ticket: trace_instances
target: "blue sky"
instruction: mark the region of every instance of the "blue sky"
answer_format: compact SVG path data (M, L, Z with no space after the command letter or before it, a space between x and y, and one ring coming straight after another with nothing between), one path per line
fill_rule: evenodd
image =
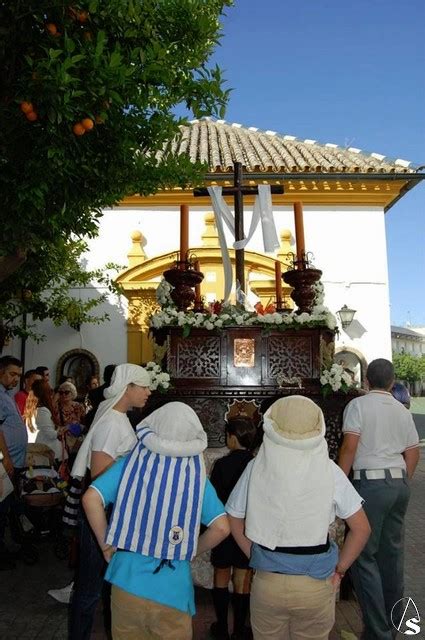
M304 138L350 146L396 158L409 160L418 165L425 165L425 0L358 0L346 3L341 0L237 0L224 19L224 36L214 58L224 70L228 86L233 88L225 120ZM392 324L408 323L425 326L425 298L422 285L425 275L425 180L386 213Z

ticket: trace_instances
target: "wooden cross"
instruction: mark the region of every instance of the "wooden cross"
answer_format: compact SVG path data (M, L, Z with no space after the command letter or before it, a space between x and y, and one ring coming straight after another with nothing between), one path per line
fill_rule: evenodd
M223 196L230 195L234 196L235 228L235 241L244 240L243 195L258 195L258 188L256 185L252 186L244 186L242 183L243 178L242 163L234 162L234 185L231 187L223 187L222 192ZM239 283L242 291L245 291L245 276L244 249L235 249L236 279ZM193 193L195 197L209 196L207 188L196 188ZM284 193L283 186L277 185L271 185L271 194L280 194Z

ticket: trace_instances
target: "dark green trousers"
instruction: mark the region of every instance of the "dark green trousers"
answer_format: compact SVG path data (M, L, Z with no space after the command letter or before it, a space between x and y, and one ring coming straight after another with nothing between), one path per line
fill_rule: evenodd
M366 640L392 640L396 632L391 620L391 611L394 620L397 621L398 607L393 607L404 596L404 520L410 496L410 488L406 478L393 479L386 469L386 478L381 480L368 480L362 470L360 480L353 480L354 487L365 501L363 506L370 523L372 531L368 543L351 569L352 580L363 615L364 629L362 637Z

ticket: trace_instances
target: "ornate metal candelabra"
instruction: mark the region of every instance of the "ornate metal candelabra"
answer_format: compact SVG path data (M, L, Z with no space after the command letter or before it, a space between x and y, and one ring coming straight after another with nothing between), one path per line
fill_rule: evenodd
M321 270L314 268L311 264L308 253L303 255L301 260L295 260L295 256L293 256L292 265L293 268L287 271L283 275L283 280L293 288L291 296L298 308L296 312L298 314L305 312L310 314L313 308L316 295L314 288L314 284L319 281L322 274Z
M195 270L193 262L189 260L183 261L177 260L175 266L163 273L165 280L174 287L171 293L171 298L176 305L179 311L186 311L195 300L195 296L194 287L202 282L204 275L202 272Z

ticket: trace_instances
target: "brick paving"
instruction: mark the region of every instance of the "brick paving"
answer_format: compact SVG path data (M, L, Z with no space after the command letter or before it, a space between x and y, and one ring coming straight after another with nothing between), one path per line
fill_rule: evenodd
M48 589L62 587L72 579L72 573L67 567L66 562L55 557L51 540L45 539L39 543L40 559L36 565L28 566L19 561L15 570L0 572L0 640L66 640L66 624L67 608L51 599L47 594ZM423 541L425 526L425 449L422 449L422 456L415 476L412 482L412 494L406 524L405 595L413 598L421 614L425 617L425 548ZM331 640L352 640L361 634L361 618L355 600L340 601L337 606L335 627L330 636ZM194 640L207 640L209 625L214 620L209 591L198 589L197 594L197 614L194 620ZM102 630L101 613L99 610L91 640L105 640L106 636Z

